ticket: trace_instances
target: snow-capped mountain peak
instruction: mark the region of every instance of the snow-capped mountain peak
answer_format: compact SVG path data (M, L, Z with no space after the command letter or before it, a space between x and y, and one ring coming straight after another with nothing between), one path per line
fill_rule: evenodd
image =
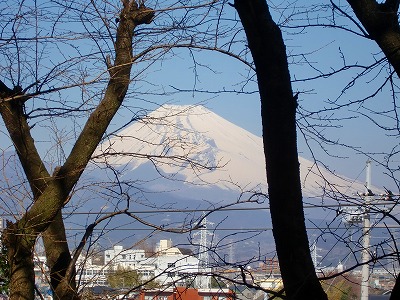
M108 164L119 167L124 167L126 173L132 173L140 166L150 161L161 173L173 176L178 175L186 182L194 183L200 185L210 185L225 189L256 189L266 191L266 175L262 139L226 120L200 105L190 106L164 105L139 121L122 130L102 143L95 155L97 160L106 159ZM326 171L317 168L313 162L299 157L304 196L315 196L323 194L324 178L336 186L347 190L351 182L344 179L340 179ZM362 191L364 186L359 183L353 184L352 189Z

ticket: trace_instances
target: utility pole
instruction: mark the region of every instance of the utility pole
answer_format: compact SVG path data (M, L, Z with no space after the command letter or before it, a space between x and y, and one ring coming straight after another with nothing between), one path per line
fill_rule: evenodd
M234 251L234 240L232 239L233 240L229 240L229 254L228 258L230 263L234 263L235 256Z
M207 289L211 288L211 278L208 274L212 271L209 265L209 256L208 251L209 245L208 236L213 234L207 230L209 225L213 225L213 222L208 222L205 217L201 223L202 227L199 232L195 233L195 235L200 234L199 252L198 254L199 264L198 269L199 267L199 274L196 278L196 287L200 289Z
M392 205L396 204L400 195L394 194L389 190L385 188L386 192L383 194L376 195L371 191L372 187L371 174L371 161L368 159L366 163L366 179L365 186L366 190L365 193L358 194L364 201L363 205L358 208L345 208L344 210L343 223L348 226L358 225L362 226L363 237L361 253L361 261L362 265L361 274L361 300L368 300L369 296L369 289L370 267L368 262L371 260L370 249L370 236L371 232L370 215L371 214L370 207L371 203L375 200L383 200L387 201ZM395 201L394 197L397 197Z
M361 300L368 300L369 296L369 264L367 263L370 259L369 251L370 241L370 221L369 206L373 195L371 192L371 162L368 158L367 162L366 171L366 182L365 187L366 185L365 202L365 208L363 220L363 240L362 259L361 288Z

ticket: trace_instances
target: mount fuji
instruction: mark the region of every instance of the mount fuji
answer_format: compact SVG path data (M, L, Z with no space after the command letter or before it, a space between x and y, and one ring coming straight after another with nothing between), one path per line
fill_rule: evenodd
M164 105L149 114L139 121L108 137L99 147L94 156L94 162L99 163L106 163L119 170L122 179L128 179L143 183L147 190L154 192L171 191L179 198L196 198L200 200L209 197L210 202L213 198L229 197L245 192L258 192L267 193L265 162L262 138L247 131L226 120L201 105L191 106ZM321 201L323 196L333 192L350 195L359 191L364 191L365 187L362 182L355 182L343 176L338 176L309 160L299 157L302 188L304 197ZM223 193L216 196L217 190Z
M247 131L226 120L200 105L191 106L164 105L120 131L106 136L93 155L92 163L85 172L75 190L74 196L63 212L68 230L73 233L71 240L84 233L87 225L92 223L104 214L125 209L128 204L130 211L143 221L164 228L184 228L188 224L193 224L205 210L216 210L206 218L215 224L213 231L219 238L213 237L213 241L223 245L238 243L236 250L238 257L258 257L261 248L265 253L274 251L271 223L267 202L240 204L256 193L267 193L265 162L262 138ZM332 173L309 160L299 157L304 204L318 209L305 209L306 221L314 227L326 223L328 214L336 215L336 209L319 208L334 194L348 195L365 190L364 184ZM131 240L140 241L160 235L163 239L171 238L185 245L188 243L188 236L159 231L127 215L120 215L98 225L97 236L103 238L104 245L123 243L132 245ZM20 180L21 172L14 168L18 160L15 155L6 153L4 172L8 179L4 183ZM4 206L0 208L7 213L15 213L20 207L18 202L15 206ZM335 243L324 237L325 248L329 249ZM321 235L320 229L310 230L309 234ZM216 209L230 205L236 205L227 209Z
M234 240L239 245L235 251L239 257L257 256L260 248L267 252L274 251L269 205L264 196L258 196L256 204L245 201L254 195L267 194L267 182L262 138L251 133L228 121L201 105L190 106L164 105L138 121L113 134L108 134L93 155L93 163L103 171L113 170L104 177L112 183L118 181L118 190L126 181L132 210L149 223L157 224L164 228L184 225L195 219L205 211L214 210L206 219L216 224L213 232L218 234L219 238L214 237L214 241ZM337 225L341 219L337 217L337 202L330 199L337 197L350 196L365 190L364 184L331 172L323 167L300 156L299 160L306 224L312 228L328 223L334 218ZM105 205L110 209L124 205L119 194L110 197L112 202ZM186 244L188 239L183 236L163 233L163 238L167 236ZM310 229L308 233L312 239L321 234L320 229ZM334 243L325 237L325 244L319 246L329 250ZM136 239L147 238L141 232L130 229L126 232L135 232ZM119 231L113 231L113 238L117 237ZM118 223L114 228L121 228L125 226ZM327 208L326 204L334 204L332 208ZM219 209L228 205L229 209ZM353 204L357 202L353 196ZM98 172L94 172L99 179ZM100 202L96 201L97 208Z

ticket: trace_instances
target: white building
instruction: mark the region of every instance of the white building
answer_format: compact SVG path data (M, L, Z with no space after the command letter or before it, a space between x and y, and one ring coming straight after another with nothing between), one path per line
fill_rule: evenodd
M199 260L195 257L190 255L186 255L181 253L182 254L178 254L158 255L153 258L149 258L148 263L155 266L155 274L156 279L159 283L163 285L167 285L173 283L177 285L181 284L185 284L189 278L194 276L198 273L199 269Z
M157 245L155 251L157 256L171 256L182 255L182 251L179 248L175 247L172 246L172 241L170 240L160 240L160 241Z
M150 257L146 257L144 250L138 249L125 249L119 245L115 246L111 249L105 251L105 265L114 270L119 267L129 268L135 270L140 274L144 280L155 278L161 284L177 283L180 281L183 283L188 276L198 273L198 267L199 263L198 259L189 253L189 251L172 246L172 240L160 240L155 250L156 250L154 255ZM183 280L179 279L184 278Z
M104 264L115 270L118 266L126 268L137 269L145 259L145 250L139 249L123 249L123 246L117 245L110 249L105 251L104 256Z
M107 274L120 267L135 270L141 275L143 280L147 280L155 278L156 281L163 285L175 284L186 284L186 281L191 281L199 270L199 260L188 251L177 247L173 247L171 240L161 240L156 249L156 253L150 257L146 257L145 250L139 249L124 249L122 245L117 245L110 249L104 251L104 265L93 264L90 257L85 258L81 257L78 261L77 266L78 271L76 279L82 285L88 286L107 285Z
M94 264L91 257L87 257L79 256L76 267L77 271L76 276L76 280L80 287L97 286L102 286L107 285L107 275L109 271L110 271L108 267L104 265Z

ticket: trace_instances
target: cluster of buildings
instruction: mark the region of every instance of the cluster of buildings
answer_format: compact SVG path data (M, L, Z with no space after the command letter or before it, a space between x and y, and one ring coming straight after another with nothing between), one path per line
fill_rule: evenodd
M191 250L173 246L171 240L160 240L155 249L150 251L142 249L125 249L120 245L116 245L112 248L96 255L83 256L78 260L76 280L82 289L93 291L97 288L102 287L106 288L101 292L109 295L114 293L111 298L103 298L99 292L97 299L118 299L119 294L121 299L140 300L212 300L251 299L255 300L268 299L268 295L260 289L248 288L244 285L229 286L229 281L236 282L245 274L247 282L251 282L256 286L266 290L279 291L283 286L278 260L274 258L267 259L254 269L247 267L244 273L236 269L222 269L218 271L227 280L225 285L212 285L210 274L218 270L204 269L204 263L201 256L196 257ZM134 270L139 276L141 282L153 281L157 284L151 288L147 287L141 290L132 290L133 286L121 276L120 283L117 288L111 289L109 283L109 276L119 270ZM379 291L393 288L394 280L386 270L376 269L371 274L370 280L371 288ZM45 258L39 257L36 269L38 277L36 281L44 299L52 299L47 279L43 277L45 273ZM320 275L339 273L343 271L344 267L340 261L338 267L324 268ZM360 282L360 275L356 269L351 275L355 283ZM358 285L351 288L358 290Z
M90 286L107 285L107 277L108 273L116 271L118 269L135 270L143 281L149 280L155 278L160 286L165 286L173 283L180 285L186 284L183 278L189 278L199 273L199 259L193 255L190 250L172 246L172 240L160 240L153 254L149 256L143 249L124 249L123 246L117 245L112 248L105 251L103 259L95 259L95 257L82 257L78 262L77 268L80 272L77 272L77 281L83 286Z
M202 276L203 271L198 259L190 250L173 246L171 240L160 240L155 250L150 253L143 249L125 249L120 245L116 245L100 254L78 258L76 280L82 289L94 291L102 286L100 294L113 294L113 299L118 299L116 292L121 294L122 299L129 299L146 300L150 299L165 300L174 299L189 300L209 300L213 299L226 300L233 299L234 293L226 288L211 288L209 276ZM111 273L115 273L118 270L135 270L142 282L153 280L158 288L129 292L132 287L123 281L125 277L121 276L119 287L110 292L108 279ZM47 280L43 271L46 267L45 257L38 257L36 263L36 270L38 287L45 299L52 299ZM202 277L206 278L206 289L203 281L201 287L197 286ZM103 299L100 295L98 299Z
M160 240L155 249L149 250L131 248L127 249L120 245L116 245L111 248L95 255L81 256L77 263L77 270L76 281L83 291L93 292L101 287L103 288L96 299L110 299L149 300L216 300L247 299L260 300L268 299L268 295L262 290L254 288L249 288L244 285L229 286L229 281L236 282L242 280L244 274L247 281L265 290L278 291L282 289L283 285L277 258L268 258L253 270L249 265L245 270L230 269L212 270L205 266L203 259L208 260L200 250L198 256L194 255L191 250L174 246L171 240ZM120 281L117 286L110 287L109 275L116 274L118 270L127 271L134 270L142 283L151 282L155 283L152 287L146 286L142 289L137 289L122 276L116 279ZM388 274L387 270L376 270L370 274L371 289L384 290L392 288L394 283L393 277ZM44 299L52 299L47 280L44 276L45 265L45 258L39 257L36 269L38 277L36 281ZM323 268L319 275L339 273L343 271L344 267L340 261L337 267ZM222 285L211 284L211 275L217 272L227 281ZM358 271L354 271L349 275L355 283L360 282ZM352 289L358 291L359 287L357 283Z
M229 286L211 283L211 268L204 268L201 255L197 257L188 249L174 247L171 240L160 240L154 252L149 253L142 249L125 249L119 245L105 251L101 260L90 257L80 260L77 268L82 269L76 277L81 286L90 287L107 285L107 275L111 272L115 272L118 268L126 270L134 270L139 274L142 281L155 279L159 287L150 289L145 289L131 293L125 292L122 299L149 300L210 300L257 299L268 299L268 295L263 291L255 289L250 289L245 286ZM281 290L282 284L277 259L271 259L266 262L264 267L254 273L246 271L247 280L265 289L274 290ZM241 272L235 269L219 270L224 278L230 278L234 279L241 278ZM129 291L130 286L125 286L121 281L122 286L121 291ZM112 299L118 299L115 295Z
M234 300L238 299L232 291L227 289L217 289L219 288L211 289L201 289L182 287L177 286L177 287L172 288L160 291L146 291L141 293L134 299L141 300L197 300Z

